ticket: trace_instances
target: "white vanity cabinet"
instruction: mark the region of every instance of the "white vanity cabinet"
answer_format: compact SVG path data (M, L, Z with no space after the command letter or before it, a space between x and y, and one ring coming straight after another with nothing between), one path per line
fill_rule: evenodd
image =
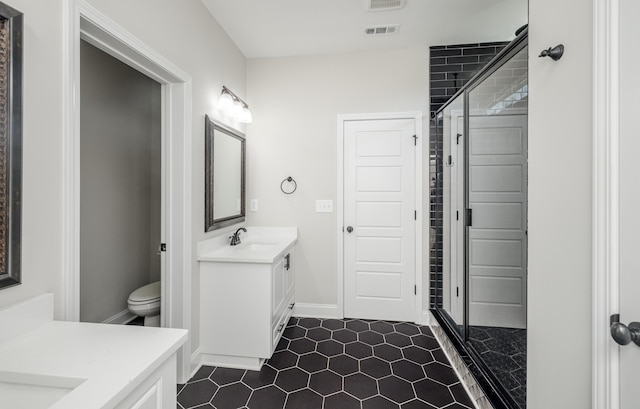
M280 246L272 249L273 257L243 256L236 260L227 254L234 250L222 249L226 252L224 257L201 255L199 259L200 263L200 359L203 364L218 366L259 370L264 361L272 355L291 315L295 304L295 289L294 254L295 236L291 239L280 242ZM237 254L251 252L258 253L267 245L263 243L259 244L246 240L244 249L238 246Z

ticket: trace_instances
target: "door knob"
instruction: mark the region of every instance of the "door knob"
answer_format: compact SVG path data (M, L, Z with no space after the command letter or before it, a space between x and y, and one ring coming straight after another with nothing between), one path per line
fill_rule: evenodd
M348 233L352 233L353 232L353 228L352 226L348 226L346 229Z
M611 335L615 342L621 345L627 345L632 342L633 342L640 347L640 322L632 322L627 326L619 322L612 317L612 323L610 329Z

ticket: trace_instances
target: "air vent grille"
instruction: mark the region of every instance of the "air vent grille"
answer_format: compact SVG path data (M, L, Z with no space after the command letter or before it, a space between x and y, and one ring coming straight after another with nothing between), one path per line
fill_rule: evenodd
M366 0L366 9L370 11L374 11L389 10L401 8L404 4L404 0Z
M369 36L392 35L399 33L400 24L394 24L392 25L381 26L369 27L365 28L365 35Z

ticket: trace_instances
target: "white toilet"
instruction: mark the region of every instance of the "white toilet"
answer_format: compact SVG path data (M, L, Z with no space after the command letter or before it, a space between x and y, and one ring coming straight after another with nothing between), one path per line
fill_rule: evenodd
M128 299L128 309L134 314L138 316L144 317L144 326L160 327L160 321L161 289L161 282L157 281L139 288L131 293Z

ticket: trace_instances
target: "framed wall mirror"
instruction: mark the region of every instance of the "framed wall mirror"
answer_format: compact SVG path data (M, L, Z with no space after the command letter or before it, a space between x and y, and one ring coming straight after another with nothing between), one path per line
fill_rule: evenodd
M21 284L21 271L22 167L22 84L23 62L23 14L0 1L0 289Z
M205 116L205 232L211 231L234 224L243 222L245 218L245 159L246 155L245 138L243 134L211 120L209 116Z

